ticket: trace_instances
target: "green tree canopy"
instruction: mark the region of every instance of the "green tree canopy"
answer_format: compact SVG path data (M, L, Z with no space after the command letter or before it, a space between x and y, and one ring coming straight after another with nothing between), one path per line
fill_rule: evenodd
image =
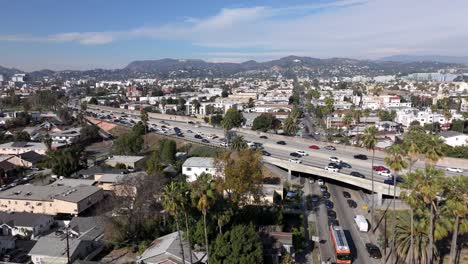
M222 127L226 130L229 130L236 127L241 127L245 122L245 120L241 112L233 108L230 108L226 113L222 122L221 123Z
M252 127L252 130L259 130L265 132L266 132L271 129L278 129L281 123L273 114L269 113L262 113L262 114L254 119Z
M253 225L246 226L244 225L238 225L221 235L218 236L212 246L212 253L210 257L209 262L213 264L229 263L250 264L254 263L259 264L263 263L263 250L261 241Z

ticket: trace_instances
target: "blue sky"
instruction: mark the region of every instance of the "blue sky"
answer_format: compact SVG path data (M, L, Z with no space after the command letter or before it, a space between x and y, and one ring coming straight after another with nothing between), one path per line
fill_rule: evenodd
M48 68L53 69L90 69L98 67L111 68L123 67L132 60L169 58L198 58L210 61L241 61L253 59L262 61L290 55L299 55L323 58L328 57L375 58L399 54L421 54L468 55L468 21L465 17L468 0L453 0L449 2L440 0L297 0L250 1L192 0L183 1L141 0L136 1L110 0L81 0L77 1L57 0L1 0L2 24L0 28L0 65L28 70Z

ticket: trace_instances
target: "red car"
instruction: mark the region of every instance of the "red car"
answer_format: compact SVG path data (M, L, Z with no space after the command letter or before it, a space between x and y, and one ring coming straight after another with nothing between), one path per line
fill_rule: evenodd
M316 145L311 145L310 147L309 145L309 149L313 149L316 150L321 149Z
M374 166L373 169L375 171L388 171L388 169L383 166Z

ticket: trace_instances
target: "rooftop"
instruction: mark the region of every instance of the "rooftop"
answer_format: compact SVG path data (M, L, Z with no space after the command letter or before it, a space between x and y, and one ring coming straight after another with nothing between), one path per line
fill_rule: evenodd
M192 158L188 158L183 164L183 167L198 167L213 168L215 167L214 162L215 161L214 158L204 157L190 157Z
M466 135L459 132L453 131L443 131L445 132L440 132L439 135L444 138L447 138L459 136L463 136Z
M28 200L41 201L46 201L61 200L69 202L78 202L84 199L101 190L100 188L93 186L89 186L81 185L73 187L67 186L52 186L50 185L46 186L24 185L20 185L13 188L0 192L0 199Z
M13 226L20 227L33 227L39 224L43 224L43 223L52 219L52 217L48 215L42 214L36 214L24 212L0 212L0 223L4 223L13 227Z
M105 162L110 162L110 161L118 163L130 163L128 162L134 163L139 161L145 158L143 157L145 156L120 156L116 155L111 157Z
M67 247L65 238L49 236L45 236L40 238L31 250L28 255L37 255L54 257L61 258L67 258ZM70 238L69 241L70 255L73 255L76 250L82 245L86 244L91 242L83 241L78 239Z

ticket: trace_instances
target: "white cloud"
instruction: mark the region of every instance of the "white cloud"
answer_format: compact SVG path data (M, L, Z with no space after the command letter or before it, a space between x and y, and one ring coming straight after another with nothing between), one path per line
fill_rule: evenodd
M215 48L217 52L199 54L208 59L216 60L223 59L231 61L243 59L269 58L293 54L322 57L341 56L372 58L402 53L458 55L468 54L468 20L465 16L468 5L467 0L453 0L449 3L441 0L340 0L336 1L276 8L265 6L258 6L239 8L225 8L215 15L204 18L186 18L181 22L170 23L156 27L147 27L111 32L81 32L63 33L46 36L32 36L16 35L0 36L0 41L23 42L76 42L87 45L106 44L124 39L135 39L178 40L208 48ZM245 50L254 50L259 52L245 52Z

